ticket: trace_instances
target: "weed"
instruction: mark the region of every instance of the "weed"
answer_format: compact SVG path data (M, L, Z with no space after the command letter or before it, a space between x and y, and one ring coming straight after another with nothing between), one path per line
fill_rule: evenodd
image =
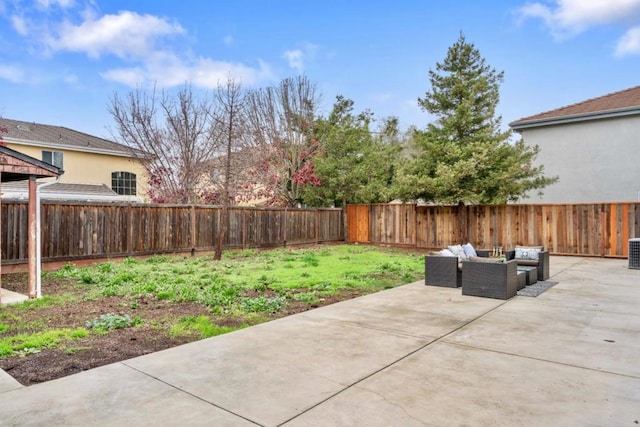
M105 262L107 263L100 264L97 268L100 272L107 273L109 273L113 271L113 264L110 262Z
M212 323L207 316L188 316L181 318L179 322L171 327L169 331L170 336L174 337L183 336L188 336L196 334L201 338L207 338L231 332L236 329L229 327L222 327Z
M286 297L282 296L277 296L269 298L264 296L259 296L255 298L242 298L239 303L240 308L245 311L250 312L276 313L284 306L286 305Z
M2 323L0 323L0 333L3 333L10 329L10 326Z
M306 252L302 257L302 259L301 259L306 265L310 266L314 266L314 267L319 265L319 261L314 253L310 252Z
M72 355L79 351L86 350L90 349L90 347L82 346L75 346L73 347L69 347L65 349L65 353L68 355Z
M316 294L311 292L307 292L303 293L298 293L293 295L293 299L309 305L313 305L318 304L320 300Z
M42 308L52 306L61 301L56 298L49 296L44 296L36 299L27 300L15 306L17 310L18 309L25 309L29 310Z
M102 315L98 318L85 322L86 327L100 331L106 331L114 329L119 329L131 327L141 323L141 319L137 317L133 320L129 314L122 315L111 313Z
M254 286L253 285L253 290L257 291L258 292L263 292L267 290L268 288L268 283L264 283L266 282L266 280L261 283L259 283Z
M14 354L20 357L24 357L30 355L40 353L41 351L40 349L32 347L26 347L19 350L15 351L14 350Z
M165 263L169 261L169 259L167 256L155 255L144 261L148 264L158 264Z
M258 253L258 249L248 249L244 250L238 251L232 253L230 257L231 259L236 258L251 258L255 257Z

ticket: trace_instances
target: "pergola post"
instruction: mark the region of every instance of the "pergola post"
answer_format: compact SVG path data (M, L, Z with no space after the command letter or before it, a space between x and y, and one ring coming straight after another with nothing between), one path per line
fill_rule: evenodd
M65 173L62 169L4 146L0 144L0 182L19 181L28 180L28 231L27 235L28 253L28 298L38 298L37 280L39 272L38 245L37 201L37 178L55 178Z
M28 203L28 295L30 299L36 298L37 262L37 250L36 245L37 239L36 235L37 231L36 214L36 196L37 184L35 175L29 176L28 189L29 194Z
M2 218L1 212L2 208L1 203L1 196L0 199L0 247L1 249L2 241L2 237L1 233L2 227L1 216ZM2 303L2 289L1 270L1 255L0 257L0 306ZM1 176L2 172L0 172L0 187L1 185ZM0 189L0 195L1 193L1 187Z

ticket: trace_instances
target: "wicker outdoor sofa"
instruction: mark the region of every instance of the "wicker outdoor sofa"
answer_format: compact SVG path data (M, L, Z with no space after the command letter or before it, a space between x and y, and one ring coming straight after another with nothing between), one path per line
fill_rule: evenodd
M477 256L443 256L437 253L425 256L425 285L445 287L462 287L462 294L493 298L508 299L516 295L518 290L524 288L529 280L525 275L525 271L518 272L518 266L525 266L534 267L539 281L549 279L549 252L540 247L524 247L518 246L515 250L505 251L504 262L489 258L490 250L474 250Z
M462 283L462 267L457 257L449 257L437 255L425 255L425 285L431 286L450 287L460 287ZM487 250L476 250L478 257L488 258L490 252Z

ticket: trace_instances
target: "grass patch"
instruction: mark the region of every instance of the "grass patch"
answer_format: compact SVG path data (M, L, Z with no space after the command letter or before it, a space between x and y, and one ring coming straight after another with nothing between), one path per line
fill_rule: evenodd
M424 257L389 248L351 245L337 245L318 248L226 251L222 261L214 261L212 256L187 257L155 256L143 260L128 258L121 262L108 262L80 268L69 263L57 271L43 273L44 279L68 282L70 292L0 308L0 357L36 352L46 348L64 348L73 340L88 334L101 335L115 329L135 327L167 331L170 335L208 337L228 332L235 329L216 325L206 316L186 316L184 311L164 319L148 314L148 320L133 314L105 314L97 316L95 311L80 318L57 326L49 323L49 315L57 307L103 302L106 308L108 298L117 299L117 306L132 313L141 312L150 301L162 308L183 302L200 305L198 315L204 309L217 316L230 316L247 324L255 324L284 314L287 306L301 303L311 306L320 304L325 298L356 289L361 295L419 280L423 277ZM67 350L73 353L77 348L69 346Z
M85 337L90 333L85 328L78 328L76 329L57 329L27 334L18 334L0 339L0 357L12 355L24 355L36 353L47 348L53 348L62 343Z
M201 338L207 338L231 332L237 329L237 328L219 326L211 322L210 318L206 316L187 316L180 319L179 322L171 326L169 333L172 337L196 335Z

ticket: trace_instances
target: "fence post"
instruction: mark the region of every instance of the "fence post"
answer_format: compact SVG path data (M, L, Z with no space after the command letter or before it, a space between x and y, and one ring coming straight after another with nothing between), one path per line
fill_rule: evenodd
M191 215L190 234L192 250L192 254L195 250L196 246L197 233L196 232L196 216L195 205L191 205L190 213Z
M246 209L242 207L241 213L242 211L242 218L241 216L242 224L242 231L241 229L242 237L242 248L245 249L246 247Z
M283 242L285 248L287 244L287 208L285 207L283 215L283 222L282 226L283 232Z

